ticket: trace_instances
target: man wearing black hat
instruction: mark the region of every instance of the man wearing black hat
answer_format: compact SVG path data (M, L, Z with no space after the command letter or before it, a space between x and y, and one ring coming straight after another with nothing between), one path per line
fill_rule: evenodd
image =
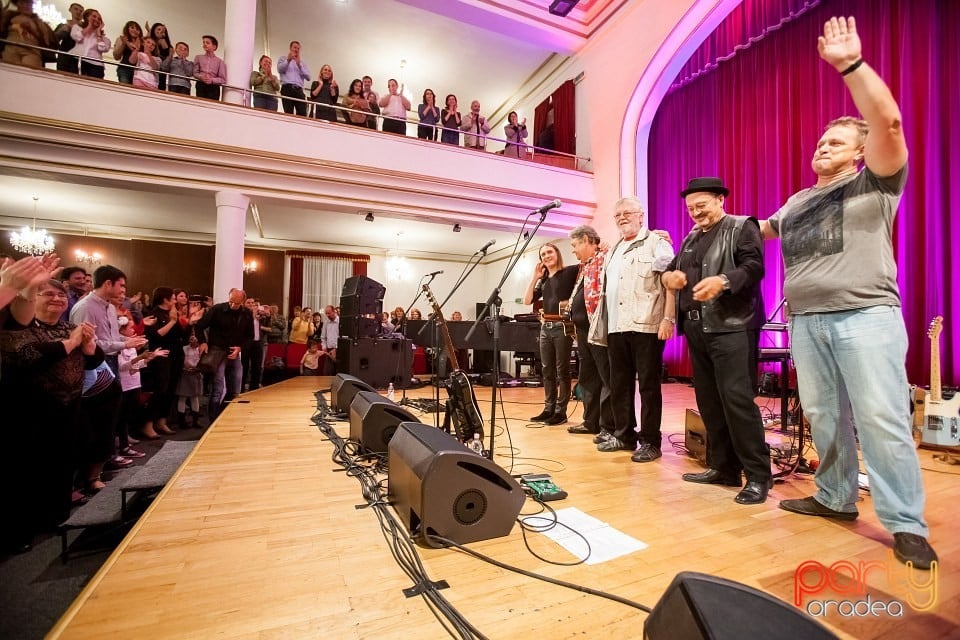
M741 471L745 472L747 483L734 499L738 504L759 504L765 502L771 483L770 462L760 412L754 401L759 333L764 320L760 282L764 274L762 238L758 221L754 217L726 215L723 203L729 192L718 177L694 178L681 193L695 226L661 280L667 288L678 292L678 329L686 338L693 367L696 398L708 435L707 472L683 474L684 481L741 487Z

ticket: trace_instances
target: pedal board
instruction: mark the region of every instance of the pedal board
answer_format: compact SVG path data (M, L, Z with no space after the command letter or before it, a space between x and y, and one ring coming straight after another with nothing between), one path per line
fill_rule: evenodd
M569 494L553 483L549 474L525 474L520 477L521 485L527 494L540 501L545 502L565 499Z

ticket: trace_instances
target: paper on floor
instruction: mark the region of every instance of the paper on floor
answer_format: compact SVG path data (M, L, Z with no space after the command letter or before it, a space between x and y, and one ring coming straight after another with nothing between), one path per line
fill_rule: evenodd
M586 514L578 509L572 507L555 511L558 525L542 533L581 560L587 558L585 563L590 565L608 561L633 552L645 549L648 545L617 530L606 523ZM542 515L528 516L522 519L528 526L543 527L552 522L552 518Z

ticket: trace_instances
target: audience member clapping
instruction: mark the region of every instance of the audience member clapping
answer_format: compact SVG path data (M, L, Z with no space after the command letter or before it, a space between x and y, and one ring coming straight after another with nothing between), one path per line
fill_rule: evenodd
M88 77L105 78L105 66L102 60L102 54L110 50L111 42L104 32L104 26L100 13L95 9L88 9L83 12L81 21L73 26L70 35L76 46L70 51L73 55L82 56L79 69L81 74ZM64 58L69 56L59 56Z
M333 122L337 121L337 111L328 105L336 105L339 97L339 87L333 75L333 71L331 65L322 65L317 80L313 82L310 88L310 99L314 103L314 118Z
M364 95L363 89L362 80L358 79L354 79L351 83L348 92L343 100L343 105L349 109L354 110L346 112L347 123L359 126L366 126L370 107L369 103Z
M417 133L417 138L436 141L437 137L437 126L440 122L440 110L436 104L436 96L432 89L426 89L423 94L423 101L418 107L419 122Z
M278 63L278 69L281 81L281 93L284 112L290 114L295 113L301 116L307 116L307 106L305 102L305 95L303 89L303 83L310 80L310 73L308 68L301 58L300 54L301 46L298 41L291 41L287 55L281 57Z
M405 121L407 112L411 107L410 101L402 93L403 87L399 86L395 79L389 79L388 84L388 94L382 97L379 102L383 119L382 131L405 135L407 126Z
M446 107L441 112L441 120L442 128L440 142L459 146L460 142L460 129L462 122L461 114L457 110L458 104L457 97L453 94L448 94L445 101Z
M140 88L153 89L157 89L159 84L157 72L160 66L160 59L155 56L156 44L152 37L147 37L142 39L143 50L132 54L129 61L135 64L135 69L133 82L133 86Z
M525 153L526 146L522 143L527 136L526 118L519 122L517 113L513 110L508 116L508 123L505 127L505 135L507 142L503 154L506 156L518 158L522 157Z
M464 139L464 146L470 148L484 150L486 146L486 134L490 133L491 127L487 122L485 117L480 114L480 105L479 101L475 100L471 102L471 111L464 117L460 128L465 132Z
M250 85L254 92L253 97L253 107L276 112L278 105L278 100L276 96L280 90L280 82L278 77L273 73L272 60L269 55L261 55L259 62L259 68L251 73L250 80Z
M53 48L56 44L53 30L34 13L32 0L17 0L8 4L6 9L0 17L0 37L9 41L3 48L2 60L8 63L41 69L48 56L36 47Z
M156 23L151 26L145 25L146 29L150 36L154 41L156 46L154 55L162 61L170 56L173 52L173 46L171 42L169 34L165 25L161 23ZM166 76L161 75L159 79L158 86L159 90L166 90L167 86Z
M167 73L167 83L168 91L184 95L191 95L191 79L195 71L195 63L189 59L189 46L183 42L177 42L172 53L161 61L161 70Z
M56 69L77 75L79 69L77 55L83 55L79 51L75 51L76 43L72 35L73 27L80 24L83 19L84 7L78 3L71 3L68 9L70 17L67 21L61 24L54 30L54 34L58 50L65 53L57 56Z
M127 21L124 26L120 36L114 41L113 56L120 63L117 69L117 78L120 83L133 84L134 68L129 62L133 54L142 50L142 29L136 21Z

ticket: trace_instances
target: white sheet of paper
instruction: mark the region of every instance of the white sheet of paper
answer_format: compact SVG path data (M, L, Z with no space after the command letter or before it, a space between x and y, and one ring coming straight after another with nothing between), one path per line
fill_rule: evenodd
M613 528L608 524L589 515L574 507L555 511L558 525L542 533L581 560L586 559L585 564L591 565L611 560L627 554L647 548L647 544ZM523 521L531 526L542 527L552 522L548 515L526 516ZM589 543L589 548L583 538Z

